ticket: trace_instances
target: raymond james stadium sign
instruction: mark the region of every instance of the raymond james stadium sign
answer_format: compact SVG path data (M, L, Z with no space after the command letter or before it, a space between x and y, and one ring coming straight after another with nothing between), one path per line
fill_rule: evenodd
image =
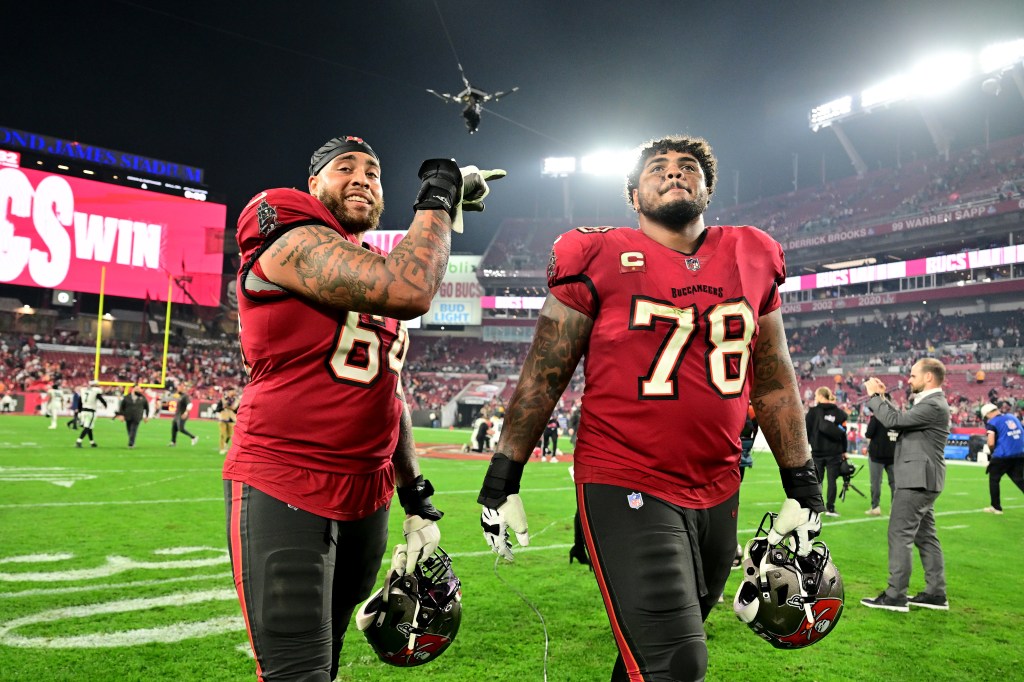
M137 172L199 184L203 183L203 169L141 156L48 136L31 133L0 126L0 148L14 149L66 158L73 161L82 161L124 170Z

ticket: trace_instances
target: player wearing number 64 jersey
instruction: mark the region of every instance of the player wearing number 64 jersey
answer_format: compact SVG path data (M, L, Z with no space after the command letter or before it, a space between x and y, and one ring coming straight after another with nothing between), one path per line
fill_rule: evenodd
M778 288L786 279L782 247L755 227L704 226L703 214L713 191L716 166L709 144L700 138L667 137L642 146L626 184L628 201L639 216L639 228L581 227L560 236L553 247L547 273L549 290L517 388L507 407L504 427L480 494L485 538L500 555L512 560L509 528L523 545L529 541L524 504L518 493L523 469L547 419L582 358L586 382L574 461L578 507L585 537L619 652L611 680L704 680L708 654L702 622L723 591L734 555L739 483L740 436L750 402L781 469L787 499L769 541L776 545L792 532L800 554L807 554L823 507L805 435L803 411L783 329Z
M404 239L387 255L362 242L363 233L376 227L384 207L380 161L363 139L350 136L331 139L311 156L307 192L274 188L256 195L240 213L237 236L242 264L237 277L241 350L251 377L238 410L235 436L223 469L229 547L235 584L261 680L327 680L336 678L346 629L356 605L370 595L387 543L389 505L397 483L405 540L393 553L392 570L410 574L438 548L440 512L431 504L432 487L420 474L400 377L408 341L401 322L426 313L447 269L452 230L461 230L461 210L482 210L487 180L505 173L460 167L448 158L423 162L413 220Z

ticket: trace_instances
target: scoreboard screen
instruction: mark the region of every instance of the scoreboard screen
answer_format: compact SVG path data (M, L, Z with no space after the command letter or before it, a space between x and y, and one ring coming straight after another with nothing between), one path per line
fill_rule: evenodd
M176 278L200 305L215 306L220 304L226 205L27 168L0 164L0 283L93 293L100 293L102 274L104 294L166 302L170 276ZM186 303L186 295L180 286L172 286L172 302Z

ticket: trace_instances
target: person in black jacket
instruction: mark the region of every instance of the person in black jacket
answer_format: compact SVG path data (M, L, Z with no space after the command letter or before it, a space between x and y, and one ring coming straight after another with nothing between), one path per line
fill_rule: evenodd
M884 470L890 489L890 501L894 490L894 475L893 468L896 443L899 435L898 431L887 429L873 414L866 428L865 436L869 439L868 451L869 459L871 508L865 512L868 516L881 516L880 502L882 478Z
M148 401L141 387L137 385L122 399L114 418L122 417L126 425L128 437L128 448L133 450L140 423L149 419L149 406Z
M816 405L809 410L806 416L806 427L813 458L819 481L824 481L823 474L827 470L827 491L825 515L835 517L840 516L835 510L835 502L837 490L836 482L839 475L840 464L846 456L846 428L847 414L835 404L835 396L828 387L820 387L815 391Z

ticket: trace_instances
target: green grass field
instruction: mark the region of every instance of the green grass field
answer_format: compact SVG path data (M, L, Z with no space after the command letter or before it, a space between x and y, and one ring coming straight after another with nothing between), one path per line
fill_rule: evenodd
M192 421L200 443L168 448L170 421L157 419L142 426L136 450L127 450L123 424L106 419L96 425L100 448L75 449L73 433L62 426L51 432L44 417L0 417L0 680L254 680L254 670L227 563L216 423ZM945 549L951 611L914 611L904 614L865 609L858 599L876 595L886 583L886 519L863 516L868 502L850 490L839 519L828 519L823 535L845 580L847 604L837 630L814 648L778 652L754 636L732 613L731 601L740 574L732 572L723 604L707 620L710 655L708 680L850 680L1007 681L1024 679L1021 635L1024 631L1024 592L1018 568L1024 558L1024 499L1010 481L1003 479L1003 517L982 513L988 503L987 478L980 467L950 464L946 489L937 506L939 533ZM438 660L413 672L381 665L359 632L350 627L338 680L443 680L447 682L497 680L607 681L615 651L596 583L587 568L567 564L575 502L566 462L530 464L524 476L523 492L533 543L517 552L516 563L496 565L481 536L475 500L486 464L483 460L425 457L420 466L438 490L434 501L445 513L441 538L463 583L463 624L455 644ZM752 536L763 512L776 509L782 498L778 475L769 453L759 453L742 487L741 536ZM424 430L416 432L419 444L446 439L467 443L467 433ZM392 510L392 543L401 537L399 514ZM911 592L924 586L920 566L916 561ZM852 481L867 494L867 468Z

